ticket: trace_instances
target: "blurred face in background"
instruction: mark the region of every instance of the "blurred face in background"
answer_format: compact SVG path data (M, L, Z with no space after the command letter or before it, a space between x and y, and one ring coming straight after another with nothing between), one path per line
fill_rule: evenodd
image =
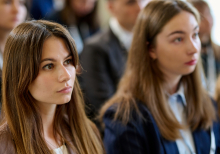
M71 3L70 4L72 9L73 9L77 16L82 17L87 15L92 12L95 6L96 0L71 0Z
M203 5L204 6L198 6L197 8L200 13L201 18L200 29L200 38L202 43L209 43L211 34L212 26L213 28L213 18L211 14L210 9L208 6L207 4L207 6Z
M145 7L150 1L151 0L109 0L108 6L110 11L115 18L117 18L118 21L121 26L127 30L130 31L132 30L136 21L138 15L141 9Z
M10 31L19 24L23 22L25 19L27 14L27 10L25 4L25 0L0 0L0 30L3 30Z

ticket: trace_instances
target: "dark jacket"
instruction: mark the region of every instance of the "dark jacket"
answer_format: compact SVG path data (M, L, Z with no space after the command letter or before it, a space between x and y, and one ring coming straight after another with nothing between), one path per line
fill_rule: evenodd
M146 106L139 102L138 103L138 107L141 113L146 120L140 119L136 114L132 114L132 120L129 121L127 125L123 125L119 120L113 121L113 117L115 112L115 107L110 107L105 114L104 117L105 130L104 135L104 143L106 150L107 154L179 154L176 142L174 141L169 141L163 138L160 133L159 129L157 126L156 122ZM194 140L196 150L196 154L209 154L210 150L210 130L206 131L201 129L194 130L192 133ZM216 147L216 154L220 154L220 122L214 122L213 129L215 137Z
M85 99L88 105L90 103L90 118L96 114L102 104L114 94L117 88L117 85L124 71L127 58L127 52L125 48L120 44L118 39L113 33L110 29L107 30L96 35L88 40L84 47L84 49L80 56L80 61L83 69L82 78L82 87L85 94Z

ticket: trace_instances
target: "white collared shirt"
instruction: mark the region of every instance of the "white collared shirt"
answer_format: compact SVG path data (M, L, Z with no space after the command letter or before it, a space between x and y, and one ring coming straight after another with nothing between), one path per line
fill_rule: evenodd
M186 119L186 115L184 109L187 104L184 93L184 87L182 86L180 86L179 90L174 94L173 95L169 95L169 103L170 107L174 114L177 120L182 124L186 125L187 121ZM176 142L179 152L179 154L189 154L194 153L196 152L195 147L195 146L191 130L188 127L187 129L181 130L180 131L182 138L176 140ZM179 98L183 99L180 102Z
M133 33L126 30L122 28L120 24L118 22L116 18L112 17L113 18L110 18L109 24L111 29L114 34L119 40L120 43L125 47L127 51L129 51L129 47L130 48L133 36Z
M53 148L52 153L57 154L68 154L68 151L65 144L60 147L56 149L54 149Z

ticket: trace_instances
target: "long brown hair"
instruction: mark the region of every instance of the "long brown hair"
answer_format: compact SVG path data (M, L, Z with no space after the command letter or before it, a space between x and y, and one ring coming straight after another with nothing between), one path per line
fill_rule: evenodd
M168 21L178 14L182 11L186 11L194 15L197 21L199 22L198 12L189 3L178 0L176 1L151 1L140 14L135 25L133 41L130 49L125 72L120 82L116 94L101 108L100 117L102 119L107 109L114 104L117 104L117 107L114 119L120 119L125 124L130 120L131 114L134 111L143 118L138 108L136 101L137 100L141 101L149 110L154 118L161 133L164 138L170 140L175 140L180 137L179 130L180 129L186 128L178 122L171 110L168 104L168 99L164 89L165 89L166 83L164 76L157 66L154 60L149 56L149 47L156 45L156 38ZM193 130L200 128L208 129L212 124L215 117L215 110L209 97L205 90L203 89L200 78L199 65L197 65L194 72L188 75L182 76L180 83L183 84L185 91L185 95L187 103L187 108L186 110L188 126Z
M7 126L9 129L15 144L17 153L20 154L34 154L38 153L45 154L52 154L44 141L43 132L42 120L36 105L34 99L28 90L28 86L33 82L38 75L42 52L43 45L46 39L53 36L61 38L65 41L73 58L73 63L75 67L78 65L79 61L74 41L66 29L58 24L46 21L41 20L37 21L30 21L21 24L11 32L7 41L4 53L3 80L3 90L2 88L3 95L2 118L0 128ZM103 154L103 150L97 129L95 127L86 116L84 109L84 104L82 94L77 79L75 81L71 99L69 103L57 106L55 115L54 128L55 136L59 135L74 152L78 154Z

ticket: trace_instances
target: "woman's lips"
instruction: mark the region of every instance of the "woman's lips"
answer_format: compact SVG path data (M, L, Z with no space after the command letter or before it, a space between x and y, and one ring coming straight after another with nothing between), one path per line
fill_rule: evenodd
M72 88L71 86L67 87L66 87L62 89L59 91L57 92L60 93L67 93L71 92Z
M186 63L184 64L189 65L196 65L197 61L198 60L192 60Z

